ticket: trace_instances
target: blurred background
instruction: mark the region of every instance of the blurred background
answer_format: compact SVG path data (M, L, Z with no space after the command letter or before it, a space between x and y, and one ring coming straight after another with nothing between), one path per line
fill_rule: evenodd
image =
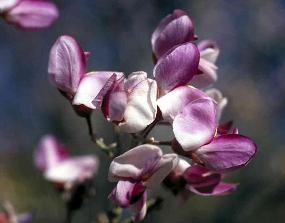
M284 97L285 89L285 0L237 0L233 1L223 0L122 0L118 1L112 0L54 0L60 9L60 18L53 27L37 32L22 32L0 20L0 181L0 201L9 200L14 204L18 212L32 211L35 215L37 223L62 223L64 218L64 204L51 185L45 181L33 165L33 152L41 136L48 133L54 134L70 148L72 155L80 154L97 153L101 158L100 174L95 179L97 196L75 214L74 222L86 223L95 222L96 215L101 211L111 207L107 197L113 186L106 182L109 162L104 155L99 152L89 139L85 121L74 113L69 104L47 80L47 67L49 51L58 36L66 34L76 37L84 49L92 53L88 65L90 70L118 70L128 74L133 71L144 70L151 76L153 66L151 54L150 36L160 20L167 14L178 8L185 10L193 20L200 40L207 38L216 40L221 50L218 62L219 70L219 79L215 87L220 88L229 99L229 104L224 113L224 121L233 120L241 133L252 137L259 146L259 151L255 159L245 168L227 177L226 182L240 182L239 189L230 196L214 198L193 197L184 203L168 192L157 191L166 198L161 211L152 213L144 222L206 223L270 222L281 223L285 218L285 115L285 101ZM100 114L94 114L92 118L95 128L109 142L113 141L112 125L105 122ZM163 129L164 134L169 134L167 130ZM152 135L159 134L157 129Z

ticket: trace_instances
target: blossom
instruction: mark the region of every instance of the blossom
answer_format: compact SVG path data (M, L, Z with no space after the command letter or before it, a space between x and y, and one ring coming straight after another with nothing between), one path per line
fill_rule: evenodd
M104 97L115 82L120 80L124 73L109 71L99 71L86 73L86 66L87 58L91 54L88 52L84 52L78 42L72 36L60 36L54 44L50 52L50 55L48 68L49 78L53 85L57 87L60 92L70 101L78 115L83 116L88 116L94 110L100 109ZM96 103L92 102L96 101Z
M156 116L157 110L157 106L156 102L157 96L157 85L155 80L148 78L146 72L140 71L131 73L127 79L123 79L119 82L117 82L106 97L103 103L103 112L106 118L111 121L115 121L118 125L121 130L125 132L131 133L135 133L140 131L144 129L153 122Z
M170 172L178 164L178 158L176 154L163 154L159 147L152 145L145 144L136 147L115 158L112 162L109 169L109 181L118 183L110 195L110 199L118 205L124 208L131 207L134 213L133 218L134 221L139 221L143 219L146 213L147 188L152 188L157 187Z
M222 114L222 113L224 109L227 105L228 103L228 99L225 97L223 95L221 91L217 89L213 88L209 89L204 92L213 99L217 104L216 117L217 122L218 124L221 118Z
M178 164L165 179L164 182L167 188L171 189L174 194L181 194L183 199L188 198L191 194L195 194L203 196L216 196L227 195L235 190L238 184L228 183L222 182L223 177L221 173L214 172L200 165L191 165L184 159L180 158Z
M43 172L44 177L49 181L60 187L65 189L73 187L77 185L82 184L91 179L98 169L99 161L97 157L93 155L87 155L81 156L69 157L68 153L66 149L55 137L50 135L47 135L42 137L35 153L35 164L38 169Z
M184 11L177 9L173 11L173 13L168 15L162 19L158 26L153 33L151 38L152 50L157 60L173 47L190 41L195 40L194 29L193 24L191 20Z
M18 27L23 29L30 30L42 28L45 28L53 24L57 19L59 15L56 5L48 0L5 0L0 3L0 12L2 16L7 22L12 24Z

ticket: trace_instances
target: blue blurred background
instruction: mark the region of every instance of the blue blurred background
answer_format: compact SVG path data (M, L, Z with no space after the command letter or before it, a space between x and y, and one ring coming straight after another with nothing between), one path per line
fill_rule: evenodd
M214 198L193 197L184 203L167 192L156 191L166 197L162 210L150 215L144 222L206 223L270 222L281 223L285 218L285 136L284 132L285 118L283 114L285 110L284 96L285 90L285 0L237 0L233 1L223 0L143 0L92 0L60 0L56 1L60 11L60 18L52 28L36 32L22 32L0 20L0 180L0 201L10 200L19 212L26 211L33 211L37 222L64 222L64 205L53 189L33 166L33 151L40 137L47 133L55 134L70 148L72 154L97 153L102 159L100 172L96 179L97 196L75 215L74 222L86 223L95 222L96 215L101 211L111 207L106 197L113 187L107 182L108 161L89 140L85 121L77 116L67 102L47 80L47 67L49 51L58 36L66 34L76 37L84 48L92 53L89 63L89 70L114 70L123 71L127 74L137 70L144 70L151 76L153 67L151 55L150 35L160 20L177 7L187 11L193 20L200 40L207 38L216 40L222 51L218 60L219 72L219 81L215 86L221 89L229 99L229 104L224 114L224 120L234 120L241 133L252 137L259 146L258 154L251 164L242 170L232 174L227 181L240 182L238 190L230 196ZM93 119L94 126L110 143L114 138L111 124L106 125L100 114L94 114Z

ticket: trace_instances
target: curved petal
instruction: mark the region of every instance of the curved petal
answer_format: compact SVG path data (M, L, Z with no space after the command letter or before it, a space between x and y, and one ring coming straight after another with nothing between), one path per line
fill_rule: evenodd
M16 5L19 1L20 0L1 0L0 3L0 13L4 12L10 9Z
M219 50L218 46L215 41L209 40L202 40L197 46L200 52L201 57L206 60L212 63L215 63L219 55Z
M50 52L49 63L48 68L49 78L54 85L60 90L66 93L72 98L75 94L78 88L79 84L85 73L86 63L86 59L83 50L75 39L69 36L60 36L53 46Z
M185 106L191 102L200 98L209 98L205 93L193 87L189 86L181 86L161 97L157 100L157 104L159 108L162 113L163 118L167 121L171 123L174 119L176 115L180 114L183 110Z
M68 153L66 148L61 144L59 142L54 136L50 135L45 135L47 136L42 137L37 148L35 152L35 157L34 155L35 163L36 167L41 170L44 171L56 165L64 160L68 157Z
M177 155L175 154L165 154L167 155L163 155L160 160L152 171L153 172L151 176L144 182L144 185L149 188L153 188L158 186L167 176L178 164L178 162L179 160Z
M53 166L46 171L45 174L46 179L52 182L57 183L67 184L70 183L72 184L81 183L87 180L92 179L93 175L97 172L99 164L99 161L97 157L92 155L85 155L67 159Z
M215 135L216 127L216 106L212 99L198 99L185 106L182 113L178 115L174 118L173 125L173 131L176 139L185 151L191 151L196 149L210 142Z
M138 184L137 182L133 183L128 181L119 181L116 186L112 192L109 196L110 199L117 205L121 207L125 208L132 204L136 202L140 199L143 194L145 190L145 187L139 182Z
M110 165L108 179L109 177L109 181L114 182L121 180L125 180L127 179L137 181L142 180L144 176L149 175L159 162L163 154L160 148L156 146L152 145L145 144L136 147L115 158Z
M141 197L136 203L131 206L131 208L134 213L132 218L133 222L139 222L143 220L146 214L147 210L147 192L145 191Z
M54 3L47 1L22 0L7 12L6 19L8 22L12 23L21 28L26 29L33 29L44 28L49 26L53 24L57 19L59 15L58 9Z
M217 109L216 118L218 124L219 122L220 118L221 120L222 113L224 109L228 103L228 101L226 97L223 97L223 94L218 89L212 88L206 91L206 93L207 95L216 101L217 105Z
M130 83L126 82L126 86L130 88L126 89L127 92L127 103L126 108L124 114L124 122L119 123L119 126L122 131L130 133L135 133L140 131L144 129L155 120L157 109L156 98L157 100L157 85L155 81L151 79L146 78L145 72L138 72L140 73L135 73L131 76ZM138 79L139 81L135 81L132 79ZM142 78L141 75L145 76L145 78Z
M241 135L233 134L229 134L227 135L222 135L217 137L210 143L199 148L195 153L203 162L207 168L216 171L225 171L234 170L244 166L251 160L257 151L257 147L255 143L249 138Z
M81 81L73 101L73 105L83 105L93 110L98 109L101 107L104 97L115 82L118 78L123 76L123 74L118 72L106 71L102 71L98 72L91 72L85 75L85 76Z
M181 10L176 10L171 14L167 15L159 24L153 33L151 38L152 48L154 53L158 59L169 50L173 47L195 39L194 34L194 29L193 24L190 18L186 14L186 13Z
M186 188L192 192L198 195L205 196L224 196L229 194L236 190L238 184L228 183L220 182L219 184L209 190L209 188L196 188L189 185L188 184Z
M153 70L153 74L158 84L160 90L163 94L168 92L179 86L188 84L194 75L197 73L198 69L199 60L200 58L199 51L195 45L189 42L178 46L167 52L167 54L160 58L157 63Z

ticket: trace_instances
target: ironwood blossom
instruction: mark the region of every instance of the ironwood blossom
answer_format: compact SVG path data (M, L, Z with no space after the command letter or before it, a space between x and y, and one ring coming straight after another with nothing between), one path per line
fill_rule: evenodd
M0 16L4 18L7 22L14 25L19 28L27 30L32 30L41 28L45 28L53 24L57 19L59 15L58 9L54 3L48 0L1 0L0 5Z
M35 164L38 169L43 172L45 179L53 183L57 186L61 188L68 189L83 183L93 178L96 173L98 169L99 161L97 157L93 155L89 155L69 157L67 149L53 136L48 135L42 137L35 153Z
M130 207L134 210L133 220L137 222L143 219L146 213L146 206L147 194L146 189L149 188L157 187L170 172L171 170L175 168L178 162L178 158L176 154L163 154L159 147L152 145L145 144L136 147L115 158L110 165L109 174L109 181L114 182L118 182L114 190L110 195L110 199L118 205L124 208Z

